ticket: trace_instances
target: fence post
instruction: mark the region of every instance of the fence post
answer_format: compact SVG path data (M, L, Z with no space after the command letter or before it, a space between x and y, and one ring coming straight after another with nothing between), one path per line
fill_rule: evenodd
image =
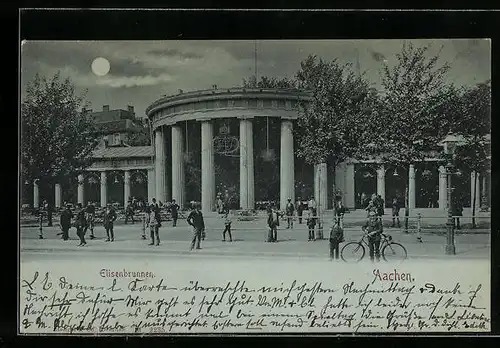
M421 213L418 213L417 216L417 240L420 242L422 242L421 235Z
M39 218L39 239L44 239L43 234L43 225L42 227L43 221L43 215L41 210L40 209Z

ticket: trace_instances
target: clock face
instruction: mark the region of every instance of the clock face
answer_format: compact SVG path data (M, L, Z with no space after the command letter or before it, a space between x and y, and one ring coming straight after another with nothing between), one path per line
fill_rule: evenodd
M107 59L102 57L97 57L99 58L94 59L91 66L92 71L95 75L100 76L104 76L108 74L110 70L110 63Z

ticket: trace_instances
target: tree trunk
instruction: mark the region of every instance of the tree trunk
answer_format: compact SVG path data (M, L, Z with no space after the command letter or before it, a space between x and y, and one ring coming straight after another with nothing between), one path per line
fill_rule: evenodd
M477 183L477 171L475 171L474 174L474 182L473 193L472 212L472 228L476 228L476 220L475 216L476 210L476 201Z
M333 202L332 206L333 210L333 215L335 219L336 215L336 166L334 166L333 169L333 174L332 182L333 186L332 191Z

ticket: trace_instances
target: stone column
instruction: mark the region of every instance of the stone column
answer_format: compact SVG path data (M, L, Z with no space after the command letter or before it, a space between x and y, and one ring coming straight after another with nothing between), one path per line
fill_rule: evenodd
M106 207L107 203L107 175L106 171L101 171L100 176L101 176L100 181L100 203L101 207Z
M255 187L254 180L254 163L253 140L253 125L252 120L247 120L247 167L248 173L247 177L248 183L247 182L248 192L248 209L255 209L254 198L255 194L254 191Z
M147 174L148 186L147 185L148 193L148 198L147 196L148 202L151 202L153 197L154 199L155 197L155 192L156 194L155 187L155 169L153 168L151 168L147 170Z
M253 147L253 125L251 119L241 119L240 122L240 205L242 209L254 209L254 170Z
M293 138L293 124L291 120L282 119L281 124L281 137L280 160L280 209L284 210L286 206L289 197L293 202L295 201L294 192L294 161Z
M166 160L165 141L164 136L163 129L164 128L160 127L155 130L155 162L156 198L157 202L165 202L167 197L166 196Z
M35 179L33 183L33 208L38 208L40 207L39 190L39 186L38 184L39 180L37 179Z
M54 188L55 198L54 203L55 201L55 208L61 208L62 198L62 194L61 185L58 183L56 183Z
M185 203L185 186L184 168L183 153L184 153L183 148L183 137L182 128L178 125L172 125L172 154L171 152L172 159L172 199L175 199L177 204L181 207L184 207Z
M487 173L483 173L482 178L481 197L481 208L485 208L488 206L488 202L487 198L488 196L487 183L487 179L486 177Z
M346 199L345 203L346 207L351 208L355 208L355 165L351 163L346 165L345 187L346 195Z
M201 169L201 180L202 190L201 194L202 212L210 212L214 211L215 203L215 180L214 161L213 138L213 125L211 120L203 120L201 123Z
M409 166L408 179L408 203L409 209L414 209L416 205L415 202L416 195L415 188L415 168L413 164Z
M79 174L81 175L78 175L78 185L77 198L77 202L82 204L83 206L84 202L84 178L83 174Z
M481 201L480 190L480 175L481 174L477 173L477 177L475 177L475 171L471 171L471 193L470 197L471 201L470 200L471 211L472 213L472 209L474 202L474 180L476 180L476 190L475 194L476 198L475 206L476 208L476 212L478 212L480 208Z
M447 177L446 170L444 166L440 166L439 169L439 187L438 185L439 191L439 209L446 210L448 206L447 197Z
M327 174L327 163L322 163L314 166L314 190L315 194L314 194L318 209L318 214L322 214L327 209L328 205L328 197Z
M130 176L130 172L129 170L125 170L124 173L124 204L122 205L126 206L131 195L131 191L130 187L131 183Z
M377 194L381 196L385 203L385 170L384 165L380 165L378 169L377 170Z

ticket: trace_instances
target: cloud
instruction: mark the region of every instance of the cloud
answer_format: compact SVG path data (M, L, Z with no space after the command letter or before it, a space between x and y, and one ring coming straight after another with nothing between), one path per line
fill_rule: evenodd
M154 49L149 51L148 53L152 55L164 56L175 57L179 57L183 59L199 59L203 58L203 55L197 53L191 52L183 52L177 49L173 48L164 48L162 49Z
M151 86L173 81L174 79L173 77L167 74L161 74L157 76L145 75L147 76L130 76L126 77L122 76L108 76L100 77L96 80L95 84L102 86L108 86L114 88L127 87L125 88L144 86Z

